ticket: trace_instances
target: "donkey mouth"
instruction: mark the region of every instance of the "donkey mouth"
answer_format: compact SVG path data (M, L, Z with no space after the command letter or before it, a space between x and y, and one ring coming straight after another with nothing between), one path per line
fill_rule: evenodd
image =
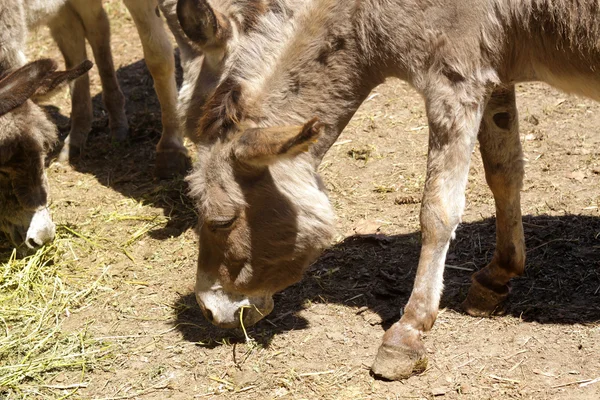
M266 316L272 311L274 304L271 296L267 296L255 299L251 298L242 298L231 301L224 292L219 293L206 293L196 294L197 301L206 319L214 325L218 327L228 329L249 327L255 324Z

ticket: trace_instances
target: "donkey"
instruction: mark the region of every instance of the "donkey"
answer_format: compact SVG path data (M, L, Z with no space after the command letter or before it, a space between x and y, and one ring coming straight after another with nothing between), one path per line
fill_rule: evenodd
M391 75L409 81L424 97L429 125L427 173L421 208L422 246L413 290L400 320L386 331L371 371L386 379L401 379L424 370L427 361L421 334L431 329L438 312L446 253L462 214L471 153L478 139L487 180L495 200L497 241L492 262L474 274L463 308L471 315L488 316L500 308L510 293L510 279L524 272L525 250L520 205L520 192L524 172L514 88L517 82L542 80L560 89L600 100L600 7L595 0L487 0L390 1L386 0L270 0L251 2L264 6L252 17L251 28L239 35L239 23L227 17L219 1L179 0L176 9L181 30L198 49L224 52L218 84L205 100L196 127L199 160L188 179L199 214L199 253L195 294L205 317L220 327L251 326L273 309L272 295L299 280L308 266L332 240L334 213L315 169L369 92Z
M43 59L28 64L12 72L0 71L0 228L18 248L24 243L28 249L34 249L52 240L55 234L55 227L48 211L48 184L44 168L45 152L56 142L56 127L47 118L42 109L28 99L36 96L45 95L63 85L87 72L93 64L88 61L69 71L56 72L57 66L53 60Z
M117 81L111 50L109 21L100 0L21 0L2 5L7 0L0 0L0 7L13 15L14 20L30 29L47 24L64 57L67 68L72 68L87 59L85 41L87 37L97 63L103 90L103 100L109 116L109 125L113 141L125 141L130 133L125 112L125 99ZM178 173L183 174L187 169L187 151L183 144L183 137L180 132L177 114L177 92L173 49L158 13L157 0L123 0L136 25L143 47L146 64L151 72L161 108L163 131L158 145L155 174L160 177L165 177ZM81 153L91 129L93 117L89 83L89 77L85 75L75 82L72 88L72 104L70 132L59 155L59 161L68 161ZM13 64L22 65L26 62L23 52L26 37L16 38L18 51L14 56Z

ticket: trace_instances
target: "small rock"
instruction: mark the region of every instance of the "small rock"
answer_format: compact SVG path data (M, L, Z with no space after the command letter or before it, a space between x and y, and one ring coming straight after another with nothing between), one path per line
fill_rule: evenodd
M374 151L370 148L365 148L357 149L353 148L347 152L348 156L349 156L356 160L362 160L367 161L370 157L372 155L372 151Z
M461 383L459 387L459 393L464 394L468 394L472 392L472 387L467 383Z
M398 205L414 204L418 204L422 201L421 200L420 198L416 196L406 195L399 195L395 198L394 203Z
M533 125L539 125L539 119L534 115L529 115L525 117L525 121L526 121L532 124Z
M583 181L585 178L585 172L580 170L576 171L574 171L569 174L568 177L579 182L583 182Z
M249 370L244 370L240 371L234 371L231 375L231 379L236 387L241 388L248 386L253 383L257 381L259 377L256 372Z
M327 338L334 342L343 344L345 341L345 335L339 332L329 332L325 334Z
M434 397L443 396L446 394L447 390L446 388L442 387L436 387L438 388L433 388L431 392Z
M381 223L371 220L360 220L353 229L353 233L357 235L367 235L374 234L379 232L381 227Z

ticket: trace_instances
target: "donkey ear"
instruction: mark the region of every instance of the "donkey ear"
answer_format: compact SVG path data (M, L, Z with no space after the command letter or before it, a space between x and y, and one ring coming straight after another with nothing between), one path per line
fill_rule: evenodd
M18 69L0 81L0 116L5 114L20 106L33 96L38 88L42 85L47 75L53 72L57 68L57 64L51 59L42 59L30 63Z
M246 130L239 136L235 140L233 144L233 152L237 161L248 166L265 167L273 163L279 159L293 157L309 150L310 146L317 141L321 129L324 125L316 117L302 126L293 126L269 128L254 128Z
M227 17L212 8L206 0L179 0L177 4L177 17L183 31L189 38L200 47L213 46L223 46L231 36L231 26Z
M52 96L53 92L58 90L67 84L88 72L92 68L93 64L90 60L86 60L70 70L53 72L46 75L42 82L36 91L34 96L37 98L48 97Z

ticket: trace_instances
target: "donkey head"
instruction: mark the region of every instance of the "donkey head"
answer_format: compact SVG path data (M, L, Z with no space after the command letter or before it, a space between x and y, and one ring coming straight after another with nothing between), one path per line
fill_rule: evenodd
M199 213L199 256L195 291L197 300L208 320L221 327L238 327L242 322L248 327L271 312L273 305L272 295L298 281L309 265L330 242L333 235L334 214L308 151L319 135L322 126L316 119L300 126L240 129L230 140L220 141L200 150L200 161L188 179Z
M199 254L195 292L197 300L207 319L220 327L250 326L265 316L273 309L273 294L300 280L309 265L331 241L334 229L334 214L315 167L318 163L317 149L327 146L314 145L325 126L315 119L298 126L292 126L284 121L303 121L302 113L291 112L292 117L269 121L248 116L248 110L260 108L255 85L245 85L237 78L253 76L260 81L268 65L262 64L252 70L246 68L251 57L256 57L257 63L262 57L271 58L283 47L280 42L292 21L292 13L288 6L296 0L279 1L247 0L211 2L219 9L211 7L206 0L178 0L177 10L180 26L190 40L205 52L205 58L216 49L223 49L224 60L217 84L199 109L200 114L193 127L199 147L199 160L188 180L199 214ZM237 8L244 10L240 13L231 12ZM285 113L278 109L277 113L281 117Z
M24 242L27 247L34 248L41 246L54 238L55 228L47 209L48 199L48 184L44 168L45 152L56 141L56 128L47 118L43 111L28 99L46 95L86 72L92 66L89 61L69 71L56 72L57 65L53 60L43 59L26 65L3 77L0 81L0 230L4 231L15 245L19 246Z

